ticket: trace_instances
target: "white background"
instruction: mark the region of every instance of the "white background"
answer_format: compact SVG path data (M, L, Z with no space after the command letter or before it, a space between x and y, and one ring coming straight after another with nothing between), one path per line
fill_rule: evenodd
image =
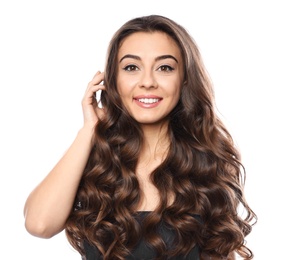
M113 33L127 20L141 15L158 14L168 16L186 27L198 44L207 68L214 83L218 108L241 151L247 172L246 195L248 202L260 219L247 239L247 244L254 251L256 260L281 259L283 229L281 220L282 204L281 178L282 174L282 100L283 74L282 69L283 49L282 31L283 19L280 1L219 0L195 1L82 1L67 0L31 1L1 0L0 5L0 150L1 245L0 259L59 260L77 260L81 258L69 245L63 232L51 239L47 240L33 237L27 233L24 227L23 206L28 194L51 169L67 148L75 136L82 123L81 100L87 84L97 70L103 70L106 48Z

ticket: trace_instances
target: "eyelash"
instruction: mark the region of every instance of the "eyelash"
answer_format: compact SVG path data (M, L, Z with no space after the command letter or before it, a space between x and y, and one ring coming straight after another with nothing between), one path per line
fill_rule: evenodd
M165 71L166 72L170 72L174 70L174 68L168 65L163 65L159 67L158 70Z
M157 70L159 70L163 72L170 72L174 70L174 68L168 65L164 65L160 66ZM128 65L123 68L123 70L131 72L131 71L135 71L139 69L138 68L136 65L130 64L132 65Z
M131 64L132 65L128 65L123 68L123 70L131 72L131 71L135 71L139 68L135 65Z

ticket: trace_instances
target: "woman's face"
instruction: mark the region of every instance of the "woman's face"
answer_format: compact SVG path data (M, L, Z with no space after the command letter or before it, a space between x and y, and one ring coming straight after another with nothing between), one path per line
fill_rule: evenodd
M166 34L161 32L155 32L151 33L143 32L137 32L125 38L120 47L118 53L118 62L117 87L123 103L130 115L138 122L142 124L155 124L162 123L167 116L177 104L180 96L181 88L183 81L183 62L180 51L175 41Z

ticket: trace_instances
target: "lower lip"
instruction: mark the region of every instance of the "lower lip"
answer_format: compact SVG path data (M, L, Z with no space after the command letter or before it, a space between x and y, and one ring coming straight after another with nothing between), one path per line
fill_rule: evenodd
M158 106L162 100L162 99L157 102L153 103L144 103L139 101L135 99L134 98L134 102L139 106L143 108L148 108L146 109L150 108L154 108Z

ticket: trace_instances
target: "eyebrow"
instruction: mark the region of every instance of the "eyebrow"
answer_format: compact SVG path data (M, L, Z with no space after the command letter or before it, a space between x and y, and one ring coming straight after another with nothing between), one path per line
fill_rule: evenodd
M162 55L157 57L156 56L155 61L159 61L165 59L172 59L176 61L178 63L177 57L176 59L174 56L170 55ZM127 54L125 55L121 58L119 62L123 62L121 61L127 58L135 59L140 61L142 59L139 56L130 54Z

